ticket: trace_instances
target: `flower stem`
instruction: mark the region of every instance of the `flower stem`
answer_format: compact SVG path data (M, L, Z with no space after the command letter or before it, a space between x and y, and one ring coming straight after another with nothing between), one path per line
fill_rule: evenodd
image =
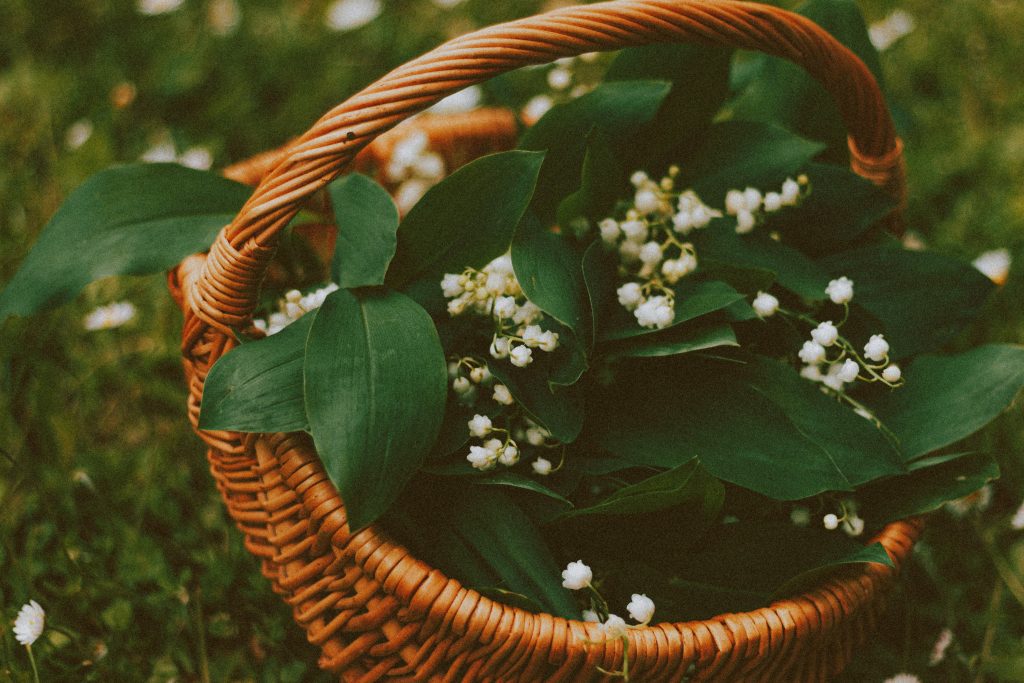
M34 679L35 683L40 683L40 678L36 662L33 654L31 645L26 645L26 648L30 662L33 671Z

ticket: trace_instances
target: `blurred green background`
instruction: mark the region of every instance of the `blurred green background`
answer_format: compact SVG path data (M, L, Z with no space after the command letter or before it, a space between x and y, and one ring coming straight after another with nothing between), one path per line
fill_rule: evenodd
M34 647L44 680L161 681L329 681L315 669L317 652L291 624L289 610L270 590L221 507L199 443L187 427L178 349L180 318L159 277L97 282L72 304L48 313L5 323L0 337L0 680L31 680L29 661L9 630L18 608L32 597L46 608L48 631ZM42 227L66 195L91 174L113 163L160 157L219 167L280 144L303 131L324 111L399 63L474 27L533 13L546 4L535 0L384 0L378 17L350 31L330 27L338 7L321 0L0 0L0 283L9 279ZM900 9L914 26L881 54L893 110L906 142L911 190L908 225L926 243L970 259L989 249L1004 247L1024 261L1024 90L1021 86L1024 4L1013 0L901 1L864 0L860 4L869 22L910 29ZM1005 472L988 507L960 517L936 513L879 632L843 680L880 682L904 670L926 681L1024 681L1024 534L1009 523L1024 497L1024 418L1018 405L971 445L995 452ZM1017 267L992 302L988 322L971 331L976 340L1024 341L1024 274ZM98 305L120 300L134 302L139 316L116 330L85 331L82 316ZM934 643L945 627L953 638L943 661L929 666Z

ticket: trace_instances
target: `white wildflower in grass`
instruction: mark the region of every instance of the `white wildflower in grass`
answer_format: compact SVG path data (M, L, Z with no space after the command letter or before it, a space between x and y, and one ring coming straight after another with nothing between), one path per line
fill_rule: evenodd
M936 639L929 657L928 665L932 667L936 666L945 660L947 652L953 641L954 637L953 632L948 628L944 628L940 632Z
M596 611L587 609L582 611L582 621L590 623L600 623L600 616Z
M604 637L609 640L619 639L625 637L628 631L628 626L622 618L611 613L606 620L600 625L601 631Z
M1021 503L1010 522L1011 528L1015 530L1024 530L1024 502Z
M503 446L498 452L498 460L500 464L509 467L513 466L518 463L520 454L517 446L513 443L510 443Z
M916 24L913 16L904 10L897 9L880 21L871 24L868 29L869 40L878 51L886 50L899 40L912 32Z
M843 530L848 536L855 537L862 535L865 528L865 521L855 514L847 514L842 526Z
M83 146L91 137L94 131L94 127L91 121L87 119L80 119L71 125L65 133L65 146L70 150L76 150Z
M546 476L550 474L553 468L552 462L542 457L539 457L532 462L531 466L535 474L542 476Z
M220 36L228 36L235 32L241 21L241 12L237 0L212 0L207 7L207 24L213 34Z
M143 15L152 16L168 13L178 10L184 4L184 0L138 0L136 7L138 12Z
M84 328L89 331L113 329L125 325L136 317L137 310L131 302L115 302L107 305L98 307L85 316L83 323Z
M16 617L13 630L16 640L22 645L28 647L35 643L42 633L45 627L45 612L35 600L31 600L22 607Z
M838 529L840 522L839 517L833 513L829 513L824 516L822 521L825 529L830 530L834 530Z
M900 673L886 679L882 683L923 683L917 675L906 673Z
M455 378L452 383L452 387L456 394L465 394L473 389L472 383L470 382L469 378L460 376Z
M670 325L674 318L674 306L673 299L663 295L659 295L643 301L634 311L634 316L641 327L661 329Z
M593 579L593 574L591 568L580 560L578 561L570 562L562 572L562 586L571 590L580 590L589 587Z
M838 304L845 304L851 301L853 297L853 281L845 276L843 276L837 279L831 280L826 288L825 292L833 303Z
M977 257L973 262L975 268L998 285L1003 285L1006 281L1012 261L1010 253L1007 249L999 249L985 252Z
M183 152L178 159L178 163L190 168L201 170L207 170L211 168L213 161L212 153L207 149L203 147L192 147Z
M532 349L524 345L512 347L509 356L511 363L517 367L523 368L533 362Z
M444 98L428 109L429 112L437 114L447 114L460 113L470 111L478 107L483 99L483 90L478 86L474 85L463 89Z
M177 154L173 143L167 140L163 140L155 144L149 148L140 156L139 160L146 163L169 163L177 161Z
M752 303L752 307L756 315L762 319L773 316L777 311L779 307L779 300L774 296L760 290Z
M632 594L631 599L627 606L627 611L632 619L642 625L649 623L652 618L655 611L655 602L644 594Z
M330 29L341 32L350 31L361 27L371 22L381 14L383 7L380 0L336 0L328 6L324 24Z

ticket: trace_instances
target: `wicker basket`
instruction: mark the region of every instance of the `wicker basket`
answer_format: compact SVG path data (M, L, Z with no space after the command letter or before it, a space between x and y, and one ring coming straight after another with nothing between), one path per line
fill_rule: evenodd
M247 329L279 232L308 200L341 172L386 160L395 134L378 136L451 93L511 69L587 52L660 42L685 41L763 51L798 63L823 83L834 98L848 131L853 170L903 198L904 182L901 146L875 79L857 57L809 20L770 6L727 0L623 0L562 10L481 30L454 40L392 72L330 112L292 144L227 171L227 175L259 186L235 220L222 231L208 254L189 257L169 277L172 293L184 312L183 355L189 390L189 416L196 425L205 376L214 362L236 345L235 331ZM295 619L322 650L320 665L349 681L403 680L456 681L588 681L606 677L597 668L615 669L623 657L619 640L588 646L585 641L599 639L594 625L525 611L489 600L422 562L374 527L350 534L344 504L320 464L310 439L302 433L253 435L198 431L209 447L208 460L227 509L245 536L246 547L262 560L262 572L293 610ZM891 523L875 539L886 548L898 569L871 564L837 574L814 589L758 610L689 623L665 623L629 632L630 668L636 681L824 681L838 673L867 639L887 592L921 530L920 519ZM422 127L452 166L481 153L511 146L516 130L510 113L485 110L452 118L420 117L406 124Z

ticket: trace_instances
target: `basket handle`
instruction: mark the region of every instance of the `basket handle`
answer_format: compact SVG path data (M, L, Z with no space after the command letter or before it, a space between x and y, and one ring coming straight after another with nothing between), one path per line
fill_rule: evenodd
M821 82L835 100L847 131L853 171L888 189L900 201L905 188L901 145L876 79L858 57L810 19L772 6L737 0L616 0L597 4L559 9L548 13L489 27L454 39L389 73L323 116L311 129L289 146L282 160L267 174L232 223L221 230L199 274L189 285L190 313L226 335L248 323L279 233L297 212L304 199L330 183L377 136L456 91L525 65L546 63L562 57L656 43L683 42L756 50L791 60ZM195 343L199 335L187 335Z

